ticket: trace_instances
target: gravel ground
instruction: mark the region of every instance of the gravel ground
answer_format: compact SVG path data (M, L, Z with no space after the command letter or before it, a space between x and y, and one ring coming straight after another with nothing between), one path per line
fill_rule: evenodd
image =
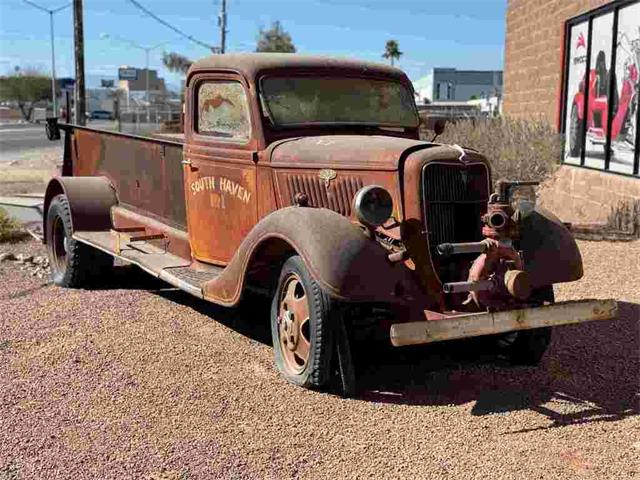
M587 270L584 280L558 288L558 299L615 297L623 301L619 320L556 328L551 348L538 368L514 368L464 342L397 350L378 345L360 353L360 397L349 401L330 394L306 391L287 384L274 370L268 339L268 313L260 302L237 309L219 308L193 299L129 267L120 267L100 290L63 290L33 276L13 262L0 262L0 479L74 478L139 478L161 480L213 478L453 478L555 479L560 478L619 479L640 477L640 288L640 243L580 242ZM0 250L41 256L43 249L36 242L0 246Z

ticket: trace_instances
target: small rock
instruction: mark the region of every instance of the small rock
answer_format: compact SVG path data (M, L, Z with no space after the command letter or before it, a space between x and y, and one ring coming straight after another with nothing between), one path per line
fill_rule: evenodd
M32 263L36 264L37 265L41 265L44 263L45 259L45 258L41 256L37 256L33 258Z
M11 252L8 252L0 254L0 263L4 262L5 261L14 261L16 260L16 256Z
M18 254L16 258L17 262L20 263L31 263L33 259L33 256L22 254Z

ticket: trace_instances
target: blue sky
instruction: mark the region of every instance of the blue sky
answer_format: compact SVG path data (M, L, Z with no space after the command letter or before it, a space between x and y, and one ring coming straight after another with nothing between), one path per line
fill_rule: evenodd
M434 66L479 69L502 69L503 60L506 0L227 0L228 22L227 51L254 51L258 29L280 19L300 53L344 56L380 62L386 39L397 39L404 54L398 64L414 81L423 76ZM207 50L179 36L142 13L126 0L85 0L85 64L90 86L96 84L100 78L114 78L120 65L144 66L144 52L117 39L125 39L147 46L169 42L151 53L150 67L159 69L170 85L179 85L179 77L164 71L161 61L162 50L175 51L194 59L208 55ZM0 75L11 71L15 65L35 67L50 73L49 15L18 0L0 0ZM196 38L217 46L219 37L217 22L220 0L138 0L145 6L163 19ZM73 76L73 44L72 9L68 8L55 15L56 72L58 77ZM69 0L33 0L44 7L52 9L64 5Z

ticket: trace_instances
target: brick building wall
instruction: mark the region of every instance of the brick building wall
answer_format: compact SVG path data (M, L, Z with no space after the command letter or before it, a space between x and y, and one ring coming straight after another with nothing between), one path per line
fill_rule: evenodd
M562 63L564 28L566 20L611 2L611 0L509 0L506 21L505 62L504 77L504 114L521 118L542 117L553 125L558 125L558 110L562 76Z

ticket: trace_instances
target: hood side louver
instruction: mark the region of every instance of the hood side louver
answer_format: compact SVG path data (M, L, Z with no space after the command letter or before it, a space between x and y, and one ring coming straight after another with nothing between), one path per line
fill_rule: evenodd
M364 186L362 179L356 176L351 175L347 176L338 175L336 179L330 180L328 187L324 180L320 179L317 174L294 174L284 173L280 178L285 181L279 183L283 187L282 200L290 205L294 205L294 198L297 193L303 193L307 195L310 206L330 209L342 215L349 216L351 215L353 199L358 190Z

